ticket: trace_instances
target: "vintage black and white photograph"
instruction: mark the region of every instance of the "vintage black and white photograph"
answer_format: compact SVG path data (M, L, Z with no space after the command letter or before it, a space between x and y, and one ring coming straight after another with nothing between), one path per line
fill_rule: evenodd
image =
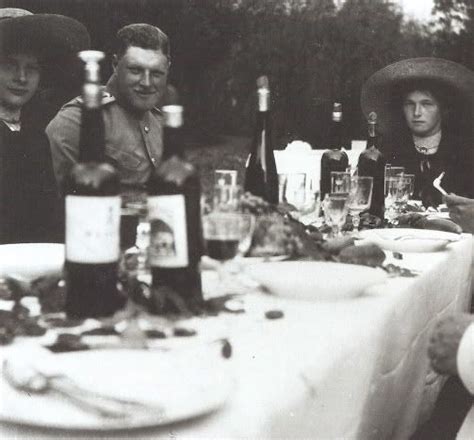
M0 0L0 439L145 439L474 440L474 0Z

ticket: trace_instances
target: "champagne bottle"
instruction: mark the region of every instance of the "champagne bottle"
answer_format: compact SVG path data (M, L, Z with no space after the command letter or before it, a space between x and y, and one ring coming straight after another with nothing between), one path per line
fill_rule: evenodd
M373 177L373 189L372 200L369 212L383 219L384 203L384 178L386 161L379 148L379 137L377 131L377 113L371 112L368 117L368 132L367 145L365 151L360 154L357 167L359 175Z
M256 128L251 146L251 150L246 169L244 189L257 196L261 197L268 202L274 204L278 204L278 178L273 150L271 125L270 114L270 93L268 79L265 75L257 79L258 109L256 119Z
M335 102L333 106L332 119L329 134L328 148L323 154L321 160L321 177L320 184L321 200L323 200L326 194L331 192L331 179L330 174L334 171L345 171L348 167L348 155L341 149L344 145L344 135L342 121L342 104Z
M79 145L79 161L74 166L64 180L66 220L66 259L65 264L66 286L66 312L68 316L80 318L107 316L112 314L123 305L123 300L117 289L117 278L119 254L120 190L119 177L114 167L104 162L105 154L104 130L101 107L102 93L99 80L99 62L105 55L100 51L84 51L79 53L81 60L85 62L85 80L82 93L82 114Z
M200 213L200 180L196 169L180 157L182 149L173 142L180 138L179 134L183 123L183 108L175 105L172 109L163 106L165 154L166 159L153 174L149 183L148 207L150 226L149 262L152 276L152 286L155 292L165 292L171 289L186 304L192 308L203 301L199 265L203 250L202 233ZM176 304L165 297L160 309L154 312L163 313L176 310Z

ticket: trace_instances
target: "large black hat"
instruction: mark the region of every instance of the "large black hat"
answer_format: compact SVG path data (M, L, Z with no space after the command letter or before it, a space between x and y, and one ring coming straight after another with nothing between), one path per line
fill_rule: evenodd
M417 84L430 83L448 92L451 99L468 111L472 112L474 108L474 72L458 63L439 58L423 57L403 60L389 65L373 74L363 85L361 93L361 106L364 114L367 118L370 112L376 111L382 132L392 129L399 124L400 110L394 106L394 97L397 90L403 90L404 84Z
M25 52L35 54L45 61L51 61L90 48L90 36L85 26L76 20L62 15L50 14L33 14L27 10L15 8L0 8L0 54L9 54L17 52Z

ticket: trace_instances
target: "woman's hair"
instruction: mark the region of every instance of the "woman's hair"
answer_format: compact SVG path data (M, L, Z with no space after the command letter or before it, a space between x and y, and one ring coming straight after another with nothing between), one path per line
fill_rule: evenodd
M426 92L430 93L440 105L442 117L442 124L443 128L452 129L460 124L462 125L464 120L470 118L470 112L468 104L459 92L453 87L439 80L425 79L399 81L392 89L392 95L391 104L393 107L394 114L399 115L400 122L404 121L403 110L403 104L405 99L408 94L415 91Z
M170 60L170 46L168 36L157 27L148 24L140 23L128 25L122 28L117 32L115 52L118 58L122 57L129 47L133 46L145 49L150 49L160 51Z

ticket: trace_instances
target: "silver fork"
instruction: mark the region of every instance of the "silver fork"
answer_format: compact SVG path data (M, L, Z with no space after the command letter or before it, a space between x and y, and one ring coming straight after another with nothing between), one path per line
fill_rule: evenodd
M12 365L12 361L4 360L3 365L2 374L6 381L14 388L28 393L41 394L45 394L49 392L55 393L67 399L73 404L82 409L104 418L126 418L131 417L136 414L136 411L152 411L157 410L163 412L162 408L153 407L147 404L131 400L104 395L81 387L64 374L47 375L27 365Z
M441 187L441 181L443 178L445 174L444 170L437 178L435 178L433 182L433 186L443 195L448 195L446 191Z

